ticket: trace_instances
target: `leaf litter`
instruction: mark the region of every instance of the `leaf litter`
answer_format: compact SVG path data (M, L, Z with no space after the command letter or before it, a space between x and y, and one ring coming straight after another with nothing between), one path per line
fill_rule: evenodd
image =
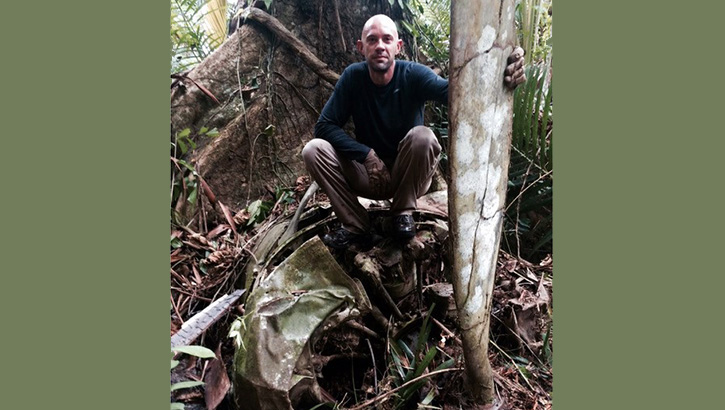
M352 248L342 251L331 251L338 264L352 277L360 280L372 303L372 310L363 316L349 319L319 333L310 349L310 361L318 387L314 393L306 392L295 397L294 409L330 408L429 409L476 408L469 402L464 381L462 351L446 260L447 230L444 196L426 196L425 204L416 216L418 236L406 246L383 238L370 249ZM298 232L305 232L283 243L266 244L264 252L259 252L259 245L275 232L274 225L287 224L310 180L301 177L290 191L295 200L285 206L273 205L264 219L255 222L246 208L231 212L236 229L232 228L226 211L214 213L209 206L200 210L212 229L203 231L197 227L172 227L170 252L171 268L171 336L180 330L181 326L216 300L239 289L254 287L260 275L268 274L306 240L337 227L323 193L315 194L302 215ZM493 295L489 356L494 373L495 391L501 409L551 409L553 333L551 315L553 304L552 294L553 266L551 255L534 263L500 251ZM181 364L172 370L172 382L187 380L206 381L205 385L171 392L171 402L183 402L187 409L233 409L234 338L228 337L236 319L245 313L246 294L232 306L193 343L215 349L218 357L212 360L180 355ZM377 232L389 230L385 204L374 202L368 205Z

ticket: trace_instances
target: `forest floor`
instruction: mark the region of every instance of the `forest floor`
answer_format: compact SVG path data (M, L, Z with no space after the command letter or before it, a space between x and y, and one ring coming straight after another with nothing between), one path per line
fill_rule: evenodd
M372 303L382 315L368 314L325 332L314 343L311 350L318 361L317 381L328 403L315 408L315 401L299 400L295 409L329 408L352 409L472 409L464 378L462 346L446 261L447 243L447 221L444 202L434 198L423 211L416 214L418 234L413 241L422 251L412 275L401 269L414 246L382 239L371 248L330 251L337 262L351 277L361 277L360 266L353 261L360 253L376 260L387 294L361 278ZM499 409L545 410L552 408L552 259L549 254L542 260L531 262L500 250L493 295L488 352L494 375L494 391ZM243 287L250 267L259 257L255 252L274 226L287 221L310 182L301 178L292 194L264 202L268 212L264 215L252 208L235 213L221 212L207 201L196 222L186 227L172 229L171 264L171 335L177 334L184 324L213 302ZM186 381L204 381L206 385L175 390L171 395L171 402L183 403L186 409L232 409L232 386L235 344L229 333L233 322L245 313L244 296L234 303L191 344L204 346L216 352L218 360L199 359L185 354L175 355L181 364L171 371L171 384ZM318 213L307 221L308 237L317 236L336 227L324 195L318 193L306 207ZM385 232L386 211L373 203L369 207L375 224ZM409 382L417 376L420 382Z

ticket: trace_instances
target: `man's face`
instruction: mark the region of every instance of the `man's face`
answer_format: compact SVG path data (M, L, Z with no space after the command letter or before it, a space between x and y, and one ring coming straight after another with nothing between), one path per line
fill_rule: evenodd
M382 18L374 18L364 27L362 35L362 40L357 41L357 48L364 56L370 68L374 71L383 73L389 70L393 63L395 57L401 49L402 41L398 39L397 31L393 22Z

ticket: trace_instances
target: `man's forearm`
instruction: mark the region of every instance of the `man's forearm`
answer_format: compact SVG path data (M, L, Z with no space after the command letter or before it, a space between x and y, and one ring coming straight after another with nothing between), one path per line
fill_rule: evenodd
M344 158L350 160L354 160L361 163L364 161L370 150L368 146L360 143L347 134L340 127L333 124L322 122L318 122L315 127L315 137L323 139L329 142L338 153Z

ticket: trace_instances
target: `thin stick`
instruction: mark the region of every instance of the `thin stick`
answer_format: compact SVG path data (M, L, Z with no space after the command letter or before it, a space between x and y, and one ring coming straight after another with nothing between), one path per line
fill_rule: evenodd
M358 330L366 334L371 337L378 339L380 339L380 337L377 333L365 326L357 322L353 321L348 321L344 323L350 327L354 329Z
M186 277L182 276L176 272L172 267L170 270L170 271L173 276L183 284L184 283L186 283L188 286L192 286L191 285Z
M180 321L181 321L182 325L185 323L175 303L172 295L170 295L170 298L172 306Z
M435 318L431 316L432 321L438 326L445 332L448 334L448 337L453 338L458 345L461 346L462 342L460 338L458 337L451 331L439 321Z
M377 370L374 355L374 353L369 339L366 339L368 345L371 353L372 362L374 370L373 374L374 376L374 389L376 396L378 393L378 389Z
M552 171L547 171L534 181L523 189L521 191L514 199L510 202L505 211L509 211L508 210L513 203L525 192L539 181L544 178L553 173L553 169Z
M172 289L173 289L183 294L199 300L210 302L213 302L213 300L209 298L204 297L194 294L188 292L180 288L173 287Z
M415 378L385 393L381 395L375 397L363 403L353 407L352 407L347 410L359 410L367 407L377 402L381 401L396 392L406 387L419 381L434 375L452 371L462 371L464 368L447 368L449 369L444 369L433 371Z
M540 369L550 374L552 373L546 370L546 366L540 359L536 353L529 347L528 343L519 336L519 334L512 329L500 318L493 314L491 316L497 320L510 332L518 339L519 344L523 346L527 349L540 365Z
M492 340L490 340L490 343L495 347L504 355L509 359L514 366L518 372L523 378L531 390L531 391L535 391L533 387L528 380L528 378L526 377L512 358Z

